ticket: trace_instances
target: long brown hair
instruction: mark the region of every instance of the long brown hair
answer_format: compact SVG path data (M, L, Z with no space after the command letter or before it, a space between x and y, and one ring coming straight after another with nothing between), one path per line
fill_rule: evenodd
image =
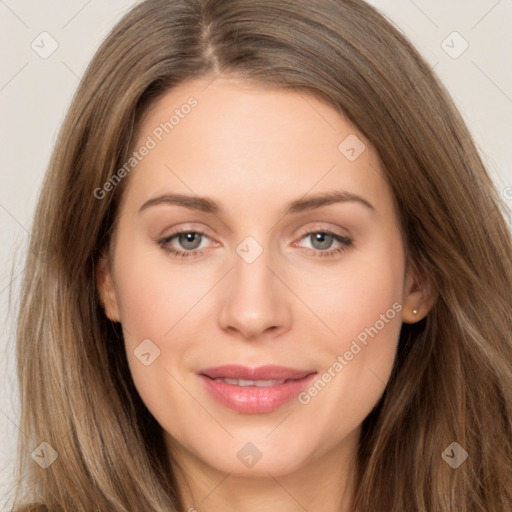
M22 402L21 427L30 440L20 437L18 505L27 499L45 504L47 511L177 511L182 509L174 472L178 469L163 447L161 429L142 402L130 377L120 327L106 318L95 287L95 267L102 250L109 242L124 181L99 200L93 192L110 180L127 159L136 130L146 109L172 87L193 78L223 74L315 95L352 121L376 148L394 194L409 260L440 292L428 316L416 324L402 326L395 367L383 397L364 422L358 457L354 510L365 512L503 512L512 508L512 243L505 217L506 207L484 168L468 130L441 83L407 40L377 11L360 0L148 0L137 5L116 26L94 56L77 91L55 147L36 212L24 282L18 329L17 360ZM29 455L43 441L57 452L58 459L44 470ZM455 441L470 455L456 470L441 455Z

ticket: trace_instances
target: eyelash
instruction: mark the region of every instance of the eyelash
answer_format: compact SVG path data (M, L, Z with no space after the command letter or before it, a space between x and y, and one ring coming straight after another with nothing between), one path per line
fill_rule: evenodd
M346 237L341 236L329 230L317 230L308 232L301 237L300 240L314 234L325 234L333 237L334 240L342 244L341 247L322 251L317 249L304 248L308 254L314 257L333 257L343 252L352 245L352 240ZM201 256L202 251L197 249L185 251L181 251L176 249L170 248L168 244L175 238L181 234L196 234L202 237L209 238L206 234L200 231L188 230L181 230L175 232L168 236L158 241L159 245L171 255L176 258L196 257Z

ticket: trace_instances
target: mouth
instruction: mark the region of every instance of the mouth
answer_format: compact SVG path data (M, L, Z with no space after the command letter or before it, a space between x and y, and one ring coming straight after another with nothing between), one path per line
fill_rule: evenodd
M218 382L224 382L227 384L242 387L250 386L261 387L267 387L280 385L290 381L301 380L299 379L292 379L268 380L250 380L242 379L220 378L213 379ZM212 378L207 376L205 377Z
M200 370L198 373L214 379L220 378L225 379L253 381L271 381L269 380L284 381L293 379L295 380L303 378L312 373L316 373L316 370L304 370L281 366L269 365L253 368L241 365L225 365L223 366L213 367Z
M272 365L254 368L237 365L229 365L200 370L197 375L201 378L207 390L214 399L224 406L242 413L262 413L274 411L289 402L308 386L318 372L314 370L302 370Z

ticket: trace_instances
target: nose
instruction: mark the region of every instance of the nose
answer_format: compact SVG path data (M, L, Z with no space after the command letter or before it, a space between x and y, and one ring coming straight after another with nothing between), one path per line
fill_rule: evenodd
M265 335L277 336L289 329L291 317L289 292L277 276L278 272L272 268L266 250L251 264L235 254L234 267L227 277L223 290L223 300L219 314L219 323L222 329L237 334L242 338L250 340L258 339Z

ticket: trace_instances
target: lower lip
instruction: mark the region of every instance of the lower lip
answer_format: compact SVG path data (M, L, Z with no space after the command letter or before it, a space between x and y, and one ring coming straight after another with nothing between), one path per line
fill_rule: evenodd
M264 413L273 411L284 405L294 398L307 387L317 374L315 373L298 380L292 380L279 385L264 387L231 385L221 381L217 381L203 375L199 375L205 384L207 389L218 402L234 410L244 413Z

